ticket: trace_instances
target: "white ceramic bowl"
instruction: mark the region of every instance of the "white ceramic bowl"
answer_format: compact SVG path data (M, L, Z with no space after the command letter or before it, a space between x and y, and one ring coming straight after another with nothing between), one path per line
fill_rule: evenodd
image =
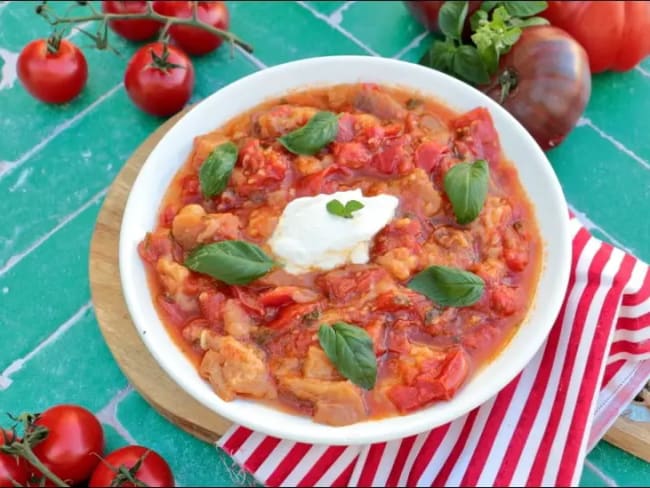
M558 181L545 155L524 128L503 108L477 90L453 78L433 70L397 60L362 56L337 56L300 60L259 71L221 89L200 103L181 119L162 139L148 157L135 182L127 203L121 228L119 258L123 292L132 318L144 342L163 369L187 392L210 409L231 421L276 437L312 443L348 445L385 441L423 432L461 416L495 395L517 375L533 357L545 340L560 308L568 280L571 254L567 207ZM355 82L373 82L410 88L441 100L455 110L464 111L479 106L487 107L493 117L505 154L517 167L521 181L534 205L544 245L543 267L534 304L527 318L506 348L492 361L470 379L451 401L438 403L408 415L338 427L316 424L311 419L285 413L252 401L238 399L231 402L221 400L170 339L154 308L144 269L136 248L146 231L154 229L161 200L173 177L190 152L194 137L214 129L235 116L269 98L278 97L292 89Z

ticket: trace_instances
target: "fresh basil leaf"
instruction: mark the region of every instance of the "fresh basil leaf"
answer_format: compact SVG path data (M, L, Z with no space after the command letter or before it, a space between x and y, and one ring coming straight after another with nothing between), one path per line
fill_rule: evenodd
M202 194L207 198L220 194L227 186L229 179L238 157L238 148L233 142L226 142L216 147L210 154L202 164L199 171L199 177Z
M357 211L363 208L364 206L361 202L354 200L349 201L344 205L337 199L333 199L326 204L326 208L328 212L334 215L349 219L353 217L352 212Z
M497 52L496 48L493 44L489 44L484 47L482 46L477 48L480 57L488 73L494 73L498 68L499 53Z
M472 305L480 299L484 291L485 283L480 277L470 272L455 268L444 266L432 266L415 275L407 285L407 287L422 294L440 306L460 307Z
M447 37L451 39L460 40L461 38L468 10L468 1L445 1L439 11L438 18L438 22L441 32Z
M478 85L487 83L490 79L487 69L482 60L476 48L468 45L464 45L459 47L454 54L452 67L454 72L465 81Z
M286 149L295 154L306 155L311 155L315 154L335 139L338 131L338 118L333 112L322 111L316 113L304 126L289 133L277 139Z
M364 208L364 204L356 200L351 200L346 203L345 207L346 211L350 214L355 211L357 211L363 208Z
M434 41L429 49L425 54L420 61L420 64L446 73L453 74L452 69L453 58L457 48L453 43L453 41Z
M528 27L540 25L549 25L550 23L548 20L542 17L529 17L531 18L524 19L514 18L510 20L511 25L516 26L522 29Z
M194 271L211 276L230 285L241 285L249 283L268 273L276 264L261 248L254 244L237 240L222 241L205 245L193 250L185 260L185 266Z
M502 36L501 41L507 49L502 51L502 53L507 51L508 48L514 45L519 39L521 35L521 28L517 27L511 27L503 32Z
M377 363L372 340L364 329L344 322L337 322L331 326L324 324L319 327L318 335L320 344L329 359L341 374L359 387L370 390L375 386L377 374Z
M480 213L485 201L487 195L489 180L489 171L487 162L484 160L478 160L473 163L458 163L448 170L444 178L444 185L445 191L451 203L456 219L459 224L466 224L472 222Z
M505 3L502 1L497 1L485 0L487 1L483 1L480 7L480 10L487 12L491 10L499 5Z
M477 30L481 24L488 21L488 15L486 11L480 9L475 11L473 15L471 16L470 21L470 25L473 32Z
M510 14L515 17L527 17L538 14L546 9L548 5L546 1L505 1L503 4Z

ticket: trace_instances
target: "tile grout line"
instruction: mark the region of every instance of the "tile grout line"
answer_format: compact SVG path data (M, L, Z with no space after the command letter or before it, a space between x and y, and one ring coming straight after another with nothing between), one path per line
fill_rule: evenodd
M391 57L399 60L403 56L408 52L416 47L418 47L422 40L427 37L429 33L425 30L414 38L411 42Z
M343 19L343 14L349 7L355 3L355 1L346 1L329 15L329 21L334 24L340 24Z
M250 63L256 67L261 70L266 68L269 67L258 58L252 54L246 51L242 48L240 46L236 46L236 48Z
M581 117L576 125L579 127L586 126L593 130L602 138L609 142L622 152L626 154L643 166L643 167L650 170L650 163L639 156L615 138L604 131L593 123L589 118Z
M585 458L584 464L592 473L603 481L606 485L611 487L615 487L619 486L615 481L604 473L596 466L592 462Z
M0 267L0 278L25 258L44 243L66 225L84 211L96 203L107 194L110 185L109 185L96 194L89 200L84 203L73 212L65 216L51 229L46 233L37 239L24 250L10 257L2 267Z
M0 182L7 176L26 162L30 158L42 149L60 134L69 128L75 123L111 96L123 86L123 82L120 82L102 95L89 105L71 118L63 122L57 126L44 138L37 144L24 153L17 159L13 161L0 161Z
M650 72L644 69L641 65L637 65L635 69L640 72L643 76L650 78Z
M89 300L69 318L63 323L58 326L55 331L40 343L32 350L23 357L15 360L0 374L0 391L7 389L12 384L11 376L15 373L21 370L23 366L43 349L54 342L69 329L81 320L88 310L92 309L92 302Z
M373 56L379 57L380 55L368 46L366 45L350 32L343 28L338 24L333 22L330 17L326 16L322 14L312 7L304 2L299 0L296 3L311 13L315 17L325 22L331 27L339 32L344 36L356 44L367 52Z
M124 426L118 418L117 414L117 410L120 404L128 394L135 391L132 385L128 384L126 387L116 393L108 403L96 413L96 417L104 424L111 426L122 438L130 444L137 444L137 442L127 429Z
M625 246L619 241L601 227L595 223L583 212L577 209L571 204L567 202L568 207L582 225L590 231L595 230L599 232L605 236L612 244L629 254L636 255L632 250Z

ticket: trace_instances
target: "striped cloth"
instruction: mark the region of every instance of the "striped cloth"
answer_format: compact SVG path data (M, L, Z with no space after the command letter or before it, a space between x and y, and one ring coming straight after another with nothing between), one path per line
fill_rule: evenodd
M521 374L489 401L461 418L428 432L394 441L362 446L332 446L312 445L273 438L240 426L233 426L217 443L260 482L269 486L505 486L509 485L572 486L578 483L585 456L650 378L650 271L648 265L596 239L572 217L571 222L573 249L572 271L565 301L547 341Z

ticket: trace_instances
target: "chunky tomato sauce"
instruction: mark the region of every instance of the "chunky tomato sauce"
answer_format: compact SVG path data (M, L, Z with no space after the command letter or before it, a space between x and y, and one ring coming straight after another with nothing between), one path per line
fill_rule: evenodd
M222 399L231 400L239 396L256 399L330 425L344 425L368 419L409 413L432 403L450 399L476 369L500 351L526 315L535 292L541 260L541 243L533 212L512 165L502 155L497 134L488 112L481 107L460 115L439 103L399 89L368 85L345 85L290 94L263 104L209 133L196 138L190 158L174 179L161 206L159 223L138 247L150 275L151 290L160 316L170 333ZM360 188L365 196L391 194L400 200L394 219L374 237L368 264L346 265L332 270L293 275L279 268L245 286L231 286L182 265L190 250L209 243L237 239L255 243L271 255L268 241L286 204L295 198ZM371 337L378 365L377 384L368 392L342 377L319 345L318 326L340 321L364 328ZM405 286L412 276L431 265L444 265L468 270L485 280L482 297L470 307L443 307ZM490 166L489 194L477 219L467 225L458 225L442 183L445 174L455 163L485 159ZM276 138L305 125L319 109L339 113L337 138L313 156L298 156L286 150ZM225 141L234 141L240 152L225 191L211 198L202 197L198 170L214 148Z

